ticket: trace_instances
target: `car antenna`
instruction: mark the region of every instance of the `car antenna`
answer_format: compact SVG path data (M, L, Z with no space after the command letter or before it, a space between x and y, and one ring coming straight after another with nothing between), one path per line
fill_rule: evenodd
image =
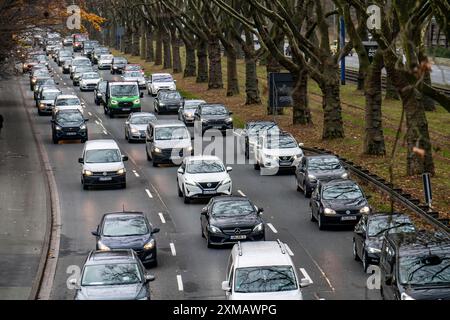
M123 213L125 213L125 205L123 203Z

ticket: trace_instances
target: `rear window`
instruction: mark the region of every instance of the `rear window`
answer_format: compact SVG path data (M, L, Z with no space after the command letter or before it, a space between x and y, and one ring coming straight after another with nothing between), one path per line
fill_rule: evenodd
M265 267L238 268L236 271L235 282L235 292L240 293L258 293L279 292L295 290L298 288L294 271L291 266L269 266Z

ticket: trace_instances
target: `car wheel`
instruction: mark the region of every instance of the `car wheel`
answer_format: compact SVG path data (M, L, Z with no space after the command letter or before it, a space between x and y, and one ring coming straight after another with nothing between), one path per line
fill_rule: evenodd
M126 189L127 184L125 183L127 182L123 183L122 183L120 187L122 188L120 189Z
M191 198L187 196L186 197L186 193L183 194L184 198L184 203L186 204L190 204L191 202Z
M39 116L43 116L43 113L39 110L38 109L38 114Z
M323 216L319 213L318 222L319 231L320 230L325 230L326 225L325 227L325 225Z
M356 242L354 238L353 241L353 247L352 245L353 251L352 249L353 253L353 257L355 261L360 261L360 259L357 253Z
M160 165L155 161L156 160L152 158L153 162L153 167L157 167Z
M110 109L109 112L108 111L110 119L113 119L114 117L114 115L112 111Z
M147 149L146 148L147 161L152 161L152 159L149 154Z
M256 163L254 165L254 169L256 170L260 170L261 169L260 165L258 161L256 161Z
M177 183L178 195L179 197L183 197L183 193L180 188L179 186L179 182L177 179Z
M108 114L108 110L106 106L104 106L104 114L107 115Z
M54 144L58 144L59 142L59 141L56 137L52 137L54 138L52 139Z
M307 187L306 184L303 184L303 191L305 198L310 198L311 196L311 192L309 192Z
M202 238L206 238L204 233L202 223L200 219L201 233Z
M367 256L365 248L363 248L362 253L362 259L361 259L362 261L363 269L366 274L368 266L367 260Z
M207 244L207 248L213 248L213 246L211 242L210 241L209 233L207 237L206 236Z

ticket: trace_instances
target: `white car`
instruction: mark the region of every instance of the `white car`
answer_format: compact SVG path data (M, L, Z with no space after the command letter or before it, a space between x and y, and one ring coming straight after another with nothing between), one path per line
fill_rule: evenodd
M312 281L307 273L302 271L304 278L299 280L295 266L289 254L285 244L279 241L263 241L239 243L234 246L231 253L226 271L226 279L222 284L222 289L225 291L227 300L303 300L302 290L300 289L311 285Z
M83 151L82 156L78 161L81 165L81 181L83 189L87 190L91 186L95 186L116 185L126 189L126 170L124 162L128 160L128 156L123 156L117 144L114 140L94 140L86 142Z
M98 62L98 69L102 69L100 70L107 69L107 70L111 69L112 64L114 57L113 55L108 54L106 55L101 55Z
M154 96L156 96L160 90L175 90L177 89L176 84L176 80L174 80L171 74L163 73L154 73L156 74L152 74L148 80L147 89L148 87L148 94Z
M254 153L255 157L254 168L257 170L261 170L261 174L276 174L278 171L286 169L294 171L303 158L304 154L300 147L304 144L298 144L293 136L284 132L274 132L258 136L258 141L254 148Z
M139 86L140 89L145 89L147 84L147 82L142 72L138 71L125 71L123 75L122 76L122 80L125 82L137 82Z
M71 110L76 109L80 111L83 115L85 104L75 95L59 95L55 100L54 108L53 109L55 113L60 110Z
M233 169L230 167L225 167L223 163L218 157L210 156L199 156L197 157L189 157L184 159L182 164L177 173L178 193L180 197L184 197L184 202L189 204L192 198L209 198L221 195L232 195L232 182L229 173Z
M82 74L82 75L80 79L80 84L79 84L81 92L82 91L92 91L97 87L98 83L102 80L100 76L97 72L89 72Z

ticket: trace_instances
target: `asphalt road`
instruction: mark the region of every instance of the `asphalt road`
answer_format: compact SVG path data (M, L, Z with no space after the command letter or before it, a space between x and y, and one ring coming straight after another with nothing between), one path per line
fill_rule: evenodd
M159 266L151 270L157 277L151 286L154 299L224 299L221 283L225 278L225 270L230 248L208 249L200 233L200 210L206 203L184 204L177 194L176 177L176 167L153 168L146 158L144 144L129 144L124 137L124 118L110 119L104 115L102 107L95 106L92 92L81 93L78 88L73 88L68 75L63 75L56 64L52 63L60 87L67 93L76 92L86 103L85 116L91 119L88 126L90 139L115 139L122 150L131 160L125 164L128 172L127 190L116 189L83 191L80 182L80 166L77 161L81 154L83 145L76 143L52 145L50 117L38 117L28 85L28 77L24 76L21 82L21 89L28 98L27 107L32 114L40 131L47 132L42 138L54 171L60 197L62 217L62 230L60 252L52 294L52 299L73 299L74 292L68 289L66 283L69 276L67 269L71 266L82 266L87 253L95 247L95 238L89 233L94 230L104 213L126 210L144 211L151 222L162 230L157 236ZM293 175L262 176L249 165L236 165L229 163L234 169L231 174L235 194L245 194L257 205L265 209L267 241L279 239L287 244L297 268L304 268L314 282L311 287L304 289L304 299L379 299L379 291L365 289L368 275L364 274L361 265L353 260L351 250L352 230L341 230L319 231L316 223L310 221L309 200L297 193ZM146 95L143 101L143 111L153 111L152 98ZM109 71L102 71L103 79L113 79ZM162 119L175 119L176 115L158 116ZM236 135L227 139L228 144L240 138Z

